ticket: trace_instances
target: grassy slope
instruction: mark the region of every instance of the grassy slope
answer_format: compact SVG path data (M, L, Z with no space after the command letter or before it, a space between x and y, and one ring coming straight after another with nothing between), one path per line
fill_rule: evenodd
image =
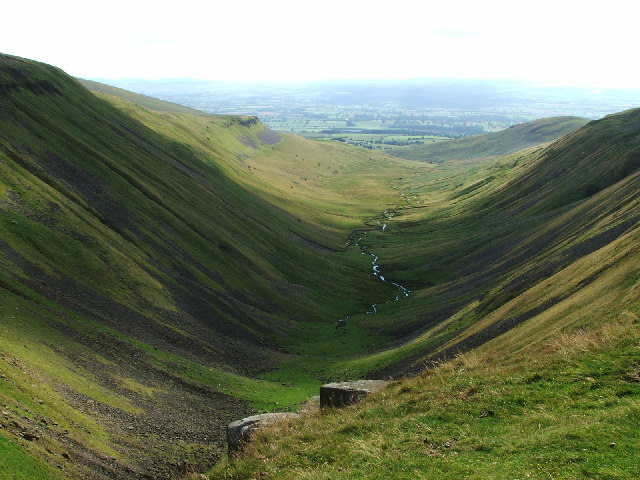
M84 79L77 79L80 83L92 92L100 93L125 99L143 107L160 112L171 113L184 113L196 115L202 115L202 112L191 108L150 97L116 87L93 81Z
M9 421L27 417L25 428L4 431L10 435L36 431L44 440L30 445L68 469L63 452L94 452L93 458L73 461L76 471L111 477L144 470L164 474L212 461L221 449L205 438L227 420L249 409L223 392L269 409L295 402L317 388L318 379L394 373L419 368L424 361L447 357L472 347L498 345L505 355L526 347L539 354L553 328L594 327L627 310L634 316L638 305L624 292L638 283L636 270L621 270L635 254L637 222L636 112L606 119L547 148L517 153L490 164L467 168L410 163L339 145L317 144L286 135L277 140L251 118L216 117L145 109L109 95L109 104L92 97L56 70L2 56L2 178L3 318L1 395L12 404ZM367 242L381 255L383 272L414 290L409 300L381 306L379 316L354 316L343 330L333 329L335 319L389 295L389 288L360 272L371 268L367 259L343 245L348 233L381 211L406 202L385 233L371 227ZM260 381L238 374L276 365L280 367ZM598 289L608 292L594 311L587 304ZM221 421L194 430L193 418L217 418ZM300 355L284 355L273 348L279 344ZM400 341L400 348L388 349L392 337ZM579 147L591 137L587 156ZM515 326L507 336L496 335Z
M168 112L157 112L139 108L140 104L131 102L118 96L105 95L104 98L146 125L168 137L188 145L205 157L213 158L229 177L256 192L262 197L295 215L300 215L322 229L321 234L333 230L336 234L323 240L332 248L344 242L345 232L361 227L364 219L379 215L383 209L397 206L400 200L397 192L388 186L389 181L418 172L428 172L432 167L416 162L408 162L376 153L341 145L311 142L296 136L266 131L263 125L246 118L247 126L232 122L235 136L225 135L219 127L230 123L229 117L205 115L173 115ZM264 134L279 137L278 145L264 145L260 138Z
M31 456L30 456L20 447L0 436L0 456L3 460L0 464L0 478L4 478L16 480L34 480L41 479L46 480L59 478L56 474L47 468Z
M479 345L572 295L600 275L608 275L611 258L604 257L598 263L599 271L578 281L550 290L546 298L523 302L521 295L581 259L638 227L637 127L633 130L638 111L631 111L596 122L546 148L513 154L489 165L461 171L443 168L431 174L398 182L410 201L384 233L369 236L370 245L383 259L381 266L385 274L413 290L410 300L385 306L374 319L356 317L353 323L366 322L383 333L397 336L401 347L345 362L336 373L349 376L378 371L378 376L418 370L423 363L451 356ZM505 310L503 316L487 316L510 302L518 307ZM582 155L581 138L589 147L589 156ZM585 309L586 323L598 321ZM593 138L601 138L598 144L590 143ZM487 317L496 324L489 328Z
M215 479L279 478L320 479L330 478L473 479L552 478L634 479L640 475L634 451L640 439L638 417L640 393L638 370L640 330L640 258L638 142L638 109L605 118L544 149L504 158L494 165L471 172L439 171L433 177L403 182L411 203L373 247L392 262L383 266L415 288L408 302L393 304L374 319L384 331L396 331L405 321L409 331L426 327L421 337L411 333L401 347L344 363L339 367L345 377L355 376L385 365L396 364L385 372L418 371L424 362L456 358L416 377L395 382L360 405L341 411L325 411L260 432L242 459L221 462L210 474ZM492 180L470 189L490 171ZM430 199L419 189L427 185ZM397 361L409 357L399 370Z
M392 167L382 173L371 170L360 190L368 193L358 202L341 190L340 177L346 168L362 169L369 160L362 152L318 145L293 138L273 139L255 119L149 110L112 98L119 108L97 98L57 69L4 55L0 59L0 170L1 303L2 313L0 403L9 404L8 422L23 418L21 426L0 431L14 440L27 433L40 437L29 446L72 475L115 478L148 472L162 476L211 462L220 453L223 424L256 408L272 409L294 404L315 390L320 381L297 366L281 373L276 380L256 380L255 374L294 357L282 352L282 346L295 353L311 336L317 344L311 350L305 345L305 361L331 363L344 354L335 350L335 321L351 311L361 310L389 288L363 274L369 261L343 244L352 228L393 202L397 193L386 186ZM364 329L352 329L340 339L348 354L367 352L370 334ZM286 164L300 154L319 171L312 185L306 185L297 170L286 171ZM307 192L292 202L291 187Z
M415 160L420 160L434 162L492 157L504 155L537 145L555 140L585 125L589 120L576 117L556 117L542 119L514 126L499 132L467 137L446 142L440 142L432 144L394 148L391 153L399 157Z
M495 352L470 354L411 379L393 383L361 404L339 411L324 411L260 431L241 459L223 461L209 475L217 480L261 478L266 479L484 479L636 479L640 474L636 451L640 437L639 408L640 388L638 366L640 334L637 317L628 312L603 328L569 331L547 343L545 354L506 359Z

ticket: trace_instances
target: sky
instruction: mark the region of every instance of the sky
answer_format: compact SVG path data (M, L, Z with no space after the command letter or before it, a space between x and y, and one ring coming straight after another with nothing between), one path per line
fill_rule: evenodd
M637 24L640 2L617 0L594 2L566 0L507 1L499 0L444 0L440 2L397 0L328 0L313 2L308 0L154 1L33 0L8 2L2 8L3 24L0 30L0 52L50 63L77 77L108 79L137 78L195 78L211 80L257 82L282 81L298 82L335 79L458 78L523 80L537 84L640 89Z

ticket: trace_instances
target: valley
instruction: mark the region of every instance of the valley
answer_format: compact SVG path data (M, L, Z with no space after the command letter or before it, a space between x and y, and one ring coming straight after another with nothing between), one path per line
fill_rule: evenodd
M529 122L499 132L423 145L403 146L403 154L311 139L271 129L254 116L211 114L73 78L54 67L6 55L0 55L0 407L0 451L6 459L0 472L13 478L170 479L205 474L214 479L285 478L636 478L640 473L632 457L638 441L639 384L637 379L640 260L640 110L632 109L594 120L563 116ZM228 422L262 411L296 411L324 382L363 378L392 378L391 386L347 411L317 412L299 422L264 430L242 459L228 459L223 436Z
M409 158L411 151L453 139L503 130L509 127L548 117L571 116L594 119L638 105L640 94L637 90L623 91L581 88L546 87L525 82L437 79L340 81L297 83L208 82L203 80L166 79L159 81L123 79L104 81L111 85L215 114L250 115L258 117L268 128L322 141L338 141ZM102 84L98 88L104 91L115 88Z

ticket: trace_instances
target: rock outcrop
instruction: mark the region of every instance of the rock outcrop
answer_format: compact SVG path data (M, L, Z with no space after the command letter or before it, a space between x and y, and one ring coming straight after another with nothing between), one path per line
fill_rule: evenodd
M300 416L295 413L267 413L248 417L235 421L229 424L227 428L227 438L229 454L240 453L255 431L264 426L268 425L285 418L296 418Z
M326 384L320 388L320 404L321 408L341 408L360 401L370 394L382 388L387 382L383 380L358 380L358 381L334 383Z
M381 380L361 380L355 381L326 384L320 388L320 396L311 398L300 410L300 414L309 414L318 409L318 403L321 408L329 407L340 408L360 401L370 394L380 389L388 382ZM228 450L230 455L241 453L255 431L282 419L301 417L296 413L266 413L248 417L230 423L227 428L227 436Z

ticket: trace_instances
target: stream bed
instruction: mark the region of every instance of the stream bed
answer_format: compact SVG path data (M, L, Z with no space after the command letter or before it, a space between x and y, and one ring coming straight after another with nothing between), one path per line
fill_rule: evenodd
M379 305L398 301L410 295L410 290L403 286L395 282L386 279L384 275L380 272L379 257L377 254L368 251L368 247L364 241L367 231L362 232L354 232L346 244L347 247L353 245L357 246L360 250L362 255L367 255L371 256L372 274L382 282L390 284L397 288L398 292L394 298L381 302L371 304L371 309L365 312L358 312L349 314L338 321L339 326L345 324L348 319L357 314L376 314L378 310ZM380 227L382 232L386 232L387 224L376 220L376 225ZM384 218L390 218L394 215L386 210L383 214Z

